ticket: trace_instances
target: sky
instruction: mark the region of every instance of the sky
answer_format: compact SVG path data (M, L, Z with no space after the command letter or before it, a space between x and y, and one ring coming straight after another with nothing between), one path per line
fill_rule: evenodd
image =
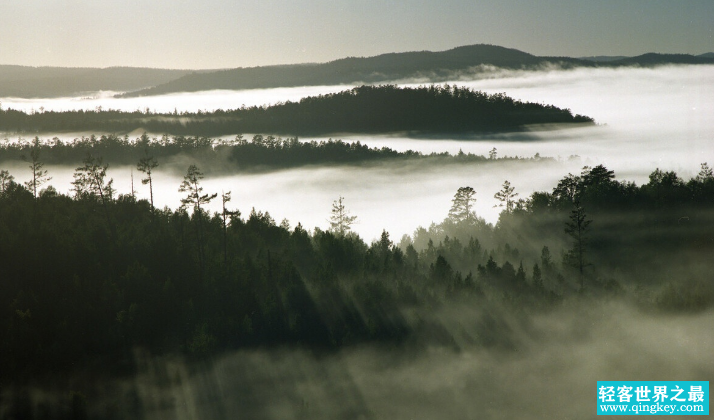
M100 0L0 0L0 64L43 66L89 67L129 66L195 69L248 67L266 65L329 61L349 56L370 56L392 52L429 50L440 51L463 45L485 43L514 48L538 55L581 56L602 55L639 55L647 52L699 54L714 51L714 0L400 0Z

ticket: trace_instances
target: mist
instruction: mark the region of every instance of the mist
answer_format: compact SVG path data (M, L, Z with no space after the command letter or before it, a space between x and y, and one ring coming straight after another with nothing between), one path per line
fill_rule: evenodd
M258 89L237 91L225 90L218 90L129 98L116 98L115 95L122 93L109 91L91 92L82 97L43 98L39 99L11 98L1 98L3 108L11 108L28 112L41 112L40 108L47 111L88 110L96 110L98 106L104 109L114 109L128 112L148 110L159 113L172 113L175 109L179 112L214 111L218 109L235 109L245 107L269 105L290 101L298 101L304 97L337 92L352 88L352 86L335 85L337 86L314 86L291 88Z
M550 190L567 172L579 173L581 166L602 164L616 173L618 179L645 183L653 169L672 170L687 179L697 174L701 162L714 162L713 134L714 124L714 66L670 66L653 68L549 70L536 72L504 71L479 80L453 82L491 93L503 92L517 99L551 104L594 117L599 126L562 129L535 127L526 132L482 135L474 138L415 138L396 135L373 136L353 135L338 136L346 141L358 141L374 147L389 147L400 151L415 150L425 153L460 152L486 155L495 146L499 156L532 157L537 154L561 159L560 163L490 163L486 165L450 165L442 168L412 164L404 166L383 165L359 167L311 167L258 174L215 177L206 169L205 189L212 192L233 191L233 203L245 216L253 208L270 213L277 222L287 217L293 225L299 222L307 228L326 227L332 201L344 195L349 210L359 218L354 230L368 241L377 237L386 228L394 239L445 217L456 188L468 185L477 191L476 213L492 224L499 219L493 195L505 180L509 180L523 199L535 191ZM237 107L271 103L344 90L344 85L242 91L218 91L139 98L118 99L108 96L91 99L24 100L20 102L2 99L3 107L62 109L105 107L130 110L147 107L163 112ZM157 205L175 208L179 202L178 186L184 169L175 165L169 173L160 166L155 180L158 184ZM131 193L130 168L110 168L109 176L114 177L118 193ZM72 177L66 168L50 168L51 182L59 191L68 191ZM147 197L141 186L136 176L135 185L139 198ZM20 165L15 178L22 179L23 169ZM70 140L74 134L63 134L60 138ZM217 211L219 204L214 202L209 210Z
M402 349L362 346L322 355L299 349L249 350L226 353L207 362L191 363L178 356L154 357L138 350L134 353L139 372L131 379L115 379L94 387L92 379L82 376L58 380L56 386L30 392L29 398L35 410L67 398L65 389L81 392L88 400L86 408L89 418L184 419L461 419L468 418L491 419L595 418L595 380L704 380L714 375L714 341L708 331L714 320L714 312L665 317L645 312L621 301L592 302L572 300L549 312L528 317L486 304L449 306L434 313L434 317L444 328L444 333L417 352ZM473 343L487 334L497 339L489 347Z
M709 356L714 349L714 342L706 332L714 319L714 312L666 319L642 313L618 301L596 306L589 304L568 306L525 322L517 316L499 313L503 345L485 349L469 343L469 338L483 334L484 314L480 310L466 307L451 308L436 314L456 340L456 347L432 346L413 356L378 348L361 348L319 358L303 351L242 352L221 357L206 368L184 375L168 389L162 389L155 372L167 369L181 372L181 361L160 361L140 375L136 383L142 386L141 401L149 401L161 392L185 396L191 406L159 408L156 399L146 418L181 416L188 418L233 418L248 413L251 418L368 419L455 419L474 418L497 419L592 418L595 408L593 380L600 378L619 380L673 380L710 378L714 371L714 363Z
M670 66L653 68L636 68L553 70L537 72L505 71L498 73L504 77L467 81L459 80L452 82L489 93L504 92L515 99L550 104L592 117L600 126L551 131L546 127L532 127L532 132L486 135L470 139L417 139L401 137L344 137L377 147L387 146L399 150L418 150L424 152L470 152L485 155L491 147L496 147L501 155L530 157L537 153L542 155L566 158L576 154L587 162L602 164L615 171L619 178L643 183L654 168L676 171L685 178L696 174L700 163L714 160L714 148L712 144L714 128L714 66Z
M134 355L135 374L106 378L92 377L91 367L77 367L77 372L26 392L35 414L43 407L66 407L69 391L83 393L89 418L270 419L488 419L595 418L595 380L706 380L714 376L714 338L711 333L714 317L712 309L671 313L655 310L658 288L638 289L640 279L619 279L624 292L616 298L569 294L556 304L536 310L507 304L504 295L494 294L436 305L416 315L407 306L399 309L412 325L420 325L421 315L435 330L415 335L417 342L403 346L360 344L329 352L314 352L304 348L252 348L224 352L197 363L175 354L156 356L136 348ZM523 199L535 191L549 191L568 173L579 174L582 167L602 164L616 173L618 179L644 183L655 168L675 171L685 180L697 174L700 162L714 163L714 66L674 66L657 68L550 70L535 72L504 72L477 80L459 80L455 83L492 93L501 91L517 99L553 104L595 118L599 126L562 129L539 127L520 133L485 134L466 138L418 138L401 135L340 136L343 140L406 151L487 154L495 147L499 156L550 156L556 159L496 160L474 163L412 161L340 166L334 165L250 172L226 172L225 161L202 169L206 176L201 185L206 193L233 192L229 206L246 216L254 209L268 212L278 224L284 218L309 230L328 228L332 202L342 196L350 213L359 217L352 229L369 243L386 228L393 240L446 218L456 189L471 185L476 191L475 213L490 223L497 223L500 211L493 196L507 179ZM223 91L124 99L102 94L90 99L1 100L4 108L48 110L108 108L130 110L149 108L161 112L207 110L266 104L343 90L344 85L231 92ZM180 156L162 163L153 174L155 207L178 208L182 195L177 191L191 158ZM130 194L133 186L138 199L149 199L148 191L135 167L113 165L107 172L119 194ZM74 167L46 166L52 187L69 195ZM26 162L1 162L20 183L28 180L31 173ZM685 279L687 263L674 257L672 283ZM13 404L15 389L0 390L0 402ZM711 280L710 270L689 267L703 283ZM220 198L208 205L209 212L220 211ZM0 419L9 414L5 406L0 406ZM59 137L70 141L74 134L63 133Z
M440 222L447 216L454 193L460 186L469 185L478 191L475 209L478 215L491 223L497 222L500 208L493 208L498 203L493 197L506 179L515 185L520 196L526 197L535 191L550 190L556 181L569 172L578 172L582 165L580 160L559 162L490 162L486 164L449 164L445 166L412 162L404 164L389 163L351 167L310 167L265 173L212 176L209 171L202 183L205 193L233 192L229 207L247 217L253 208L259 211L268 211L277 223L287 218L294 227L299 221L307 230L328 228L332 202L342 196L350 213L358 217L351 229L368 242L379 237L384 228L395 240L406 234L412 234L417 227ZM154 202L157 207L177 208L183 195L177 192L188 164L176 165L154 173ZM110 167L106 175L114 179L114 187L119 194L130 194L132 169L134 176L134 188L138 199L149 199L148 186L141 185L140 173L130 167ZM72 167L48 166L49 175L54 178L49 182L60 192L72 195ZM2 164L21 181L31 173L26 166L19 163L11 166ZM206 207L211 212L221 212L220 200L216 199Z

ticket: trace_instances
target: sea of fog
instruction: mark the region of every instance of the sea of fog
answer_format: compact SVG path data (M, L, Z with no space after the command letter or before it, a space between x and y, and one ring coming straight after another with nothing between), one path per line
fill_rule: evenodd
M471 418L488 419L595 418L595 380L706 380L714 375L714 337L711 333L714 311L683 315L651 313L622 302L590 303L577 299L525 320L512 311L496 311L495 316L504 323L499 330L509 346L485 348L468 339L478 332L483 307L446 305L433 314L453 336L455 346L432 346L414 354L362 346L327 355L315 355L305 350L245 350L225 354L196 367L175 356L157 357L136 352L138 375L95 385L80 373L60 383L31 393L35 405L56 404L73 388L88 393L91 414L113 413L111 418L180 419L458 419ZM577 173L583 165L606 164L619 178L643 183L655 168L674 170L687 179L697 173L700 162L714 163L714 66L683 66L652 69L593 69L568 71L506 72L478 80L461 80L457 83L490 92L503 92L518 99L548 103L594 117L600 126L562 130L535 129L529 133L489 135L476 139L418 139L396 136L346 136L342 139L402 150L469 152L486 155L494 146L500 155L561 157L555 161L498 161L485 164L426 165L422 163L344 167L309 167L265 173L221 175L206 174L205 192L233 191L233 206L246 215L253 208L269 211L278 222L284 218L307 227L327 228L331 202L342 195L351 213L359 217L354 229L369 242L386 227L393 239L445 217L457 187L469 185L477 189L477 213L494 223L498 216L493 195L507 178L523 198L538 190L549 190L568 172ZM342 90L340 86L226 92L222 91L123 99L98 94L89 99L67 98L40 100L0 99L4 108L41 109L113 108L131 110L148 108L161 111L231 108L298 99L305 96ZM188 161L173 165L163 162L155 176L156 205L175 208L179 203L178 187ZM73 168L49 166L53 186L64 192L69 192ZM130 192L132 167L112 167L108 171L120 193ZM1 168L8 169L20 182L30 178L26 162L3 163ZM148 191L133 169L138 197L148 197ZM218 210L217 199L210 209Z
M526 197L534 191L549 190L568 172L579 173L581 166L602 164L615 171L618 179L645 183L653 169L673 170L686 179L697 174L701 162L714 163L714 66L670 66L654 68L551 70L534 72L512 71L492 73L486 78L450 82L491 93L503 92L519 100L551 104L593 117L599 126L556 130L546 127L534 127L530 132L486 135L473 139L346 135L335 137L379 147L385 146L402 151L410 149L425 152L463 152L485 155L495 146L499 156L549 156L560 158L556 163L508 162L485 165L449 165L439 168L415 164L342 168L330 167L312 167L259 174L207 177L203 187L210 192L232 191L234 199L231 204L245 215L253 208L269 212L278 222L286 217L293 226L299 221L307 228L327 228L331 202L342 195L352 214L359 217L354 229L369 242L387 229L395 240L418 227L441 221L447 214L453 194L459 186L472 186L477 192L476 212L490 222L497 222L499 210L493 196L505 179L509 180L521 197ZM318 86L240 91L216 91L120 99L108 93L97 93L80 98L28 99L1 98L2 107L28 110L106 109L139 110L149 109L160 112L208 110L275 103L343 90L350 86ZM157 206L178 206L181 174L175 171L163 171L156 175ZM68 192L72 178L72 168L49 168L56 188ZM131 191L130 168L109 168L120 194ZM19 181L29 169L18 162L9 168ZM136 181L140 198L149 193ZM217 210L220 204L214 203L211 210Z

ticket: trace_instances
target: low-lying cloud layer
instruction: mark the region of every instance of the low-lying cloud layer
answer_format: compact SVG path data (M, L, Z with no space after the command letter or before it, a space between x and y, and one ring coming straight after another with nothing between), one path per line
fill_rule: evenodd
M653 169L673 170L686 179L696 175L702 162L714 163L714 117L714 68L710 66L673 66L654 68L550 70L536 72L504 71L499 76L457 83L489 92L503 92L517 99L551 104L594 117L602 126L550 131L486 135L473 139L418 139L396 136L344 136L346 141L358 141L373 146L425 152L461 151L485 155L495 146L499 155L532 157L537 154L562 158L563 163L542 165L523 164L451 165L441 168L414 166L385 166L343 169L337 168L307 168L256 175L241 175L217 178L208 175L205 181L206 191L233 191L233 204L245 214L252 208L269 211L279 223L283 217L307 227L326 227L331 203L342 194L349 208L359 218L355 230L369 241L386 228L395 239L431 222L443 220L457 187L472 186L477 192L476 213L494 223L499 215L493 195L507 178L523 198L538 190L551 190L557 181L569 172L578 173L582 166L603 164L614 171L619 179L645 183ZM270 103L342 90L342 86L330 86L241 91L204 92L147 98L118 99L107 97L90 101L90 105L131 110L149 108L159 111L211 109ZM177 189L182 177L179 173L157 172L158 206L177 207L180 198ZM128 193L131 189L129 168L109 168L119 193ZM69 191L72 173L66 169L50 168L54 185L61 191ZM34 108L61 109L74 108L74 103L60 100L22 102ZM22 181L25 169L21 166L14 175ZM14 107L18 102L3 100L3 107ZM147 196L136 180L139 197ZM571 155L578 155L581 159L569 160Z
M68 389L84 394L90 418L199 419L489 419L596 418L596 380L707 380L714 376L714 337L711 333L714 311L685 315L646 313L624 302L590 302L575 297L549 312L526 316L496 306L447 306L432 314L454 340L435 339L436 343L416 350L357 347L326 355L296 349L239 351L196 366L176 357L153 357L137 351L138 375L98 383L79 374L30 393L33 407L54 407L68 402ZM582 70L511 74L507 77L469 82L470 86L492 92L503 91L516 98L550 103L592 116L605 127L484 136L479 141L414 139L403 137L349 137L367 144L405 150L469 152L486 155L495 146L499 155L562 156L560 162L490 162L483 164L424 165L417 163L352 167L309 167L266 173L228 176L208 175L203 185L206 192L233 191L233 204L246 215L252 207L269 211L278 222L284 217L295 223L326 228L331 202L343 195L348 209L359 218L355 230L367 240L377 237L385 227L396 241L401 234L445 217L456 188L469 185L477 191L476 213L494 223L498 215L493 195L507 178L523 198L537 190L549 190L568 172L577 173L582 165L604 164L621 178L643 183L654 169L676 170L683 177L695 176L701 162L714 163L714 73L711 67L670 67L653 69ZM178 207L181 172L163 161L154 179L156 206ZM51 183L64 193L70 190L73 167L48 167ZM130 192L130 167L113 167L108 172L120 194ZM30 178L27 163L2 164L21 182ZM192 94L197 109L211 109L210 94ZM149 197L136 172L134 182L140 198ZM117 99L105 99L104 107L119 107ZM12 401L12 391L4 389L2 401ZM217 94L240 100L241 92ZM489 336L492 346L483 346L483 336ZM315 94L311 88L290 93ZM0 406L0 418L6 415L5 406Z

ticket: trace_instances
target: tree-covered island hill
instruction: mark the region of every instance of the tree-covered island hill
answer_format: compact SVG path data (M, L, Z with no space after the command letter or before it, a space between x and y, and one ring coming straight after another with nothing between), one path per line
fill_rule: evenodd
M210 136L233 135L240 133L269 133L275 135L327 135L337 133L371 134L384 133L437 134L466 134L522 130L535 125L551 125L594 124L592 119L555 106L519 101L502 94L488 94L463 87L447 85L442 86L400 87L393 85L370 86L366 85L341 92L304 98L299 101L208 112L154 113L149 110L130 112L97 109L88 111L38 111L27 113L11 109L0 109L0 131L26 133L92 132L115 133L127 133L140 129L149 132L193 136Z

